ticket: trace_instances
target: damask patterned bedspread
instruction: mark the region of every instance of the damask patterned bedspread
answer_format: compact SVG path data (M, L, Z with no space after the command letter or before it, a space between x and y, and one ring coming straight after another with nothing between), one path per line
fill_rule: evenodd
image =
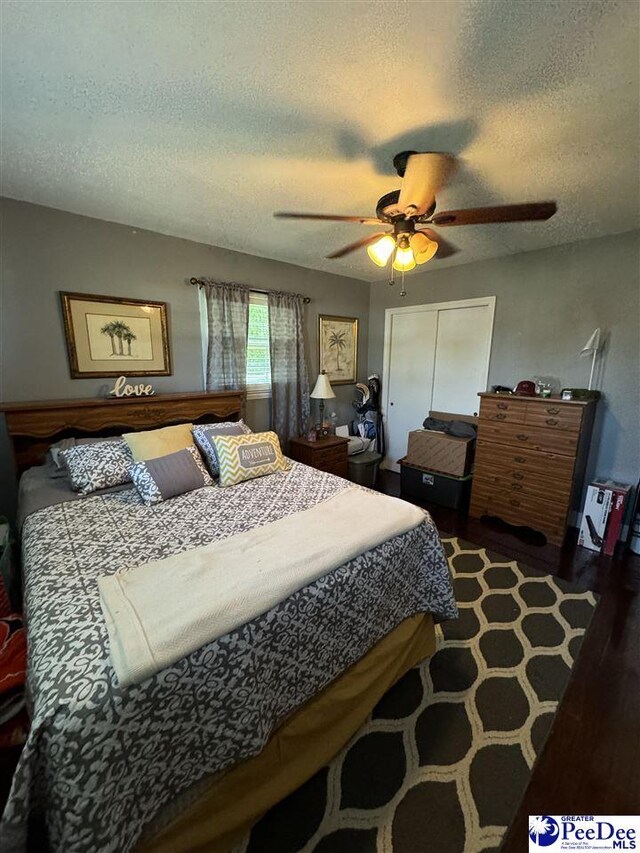
M97 577L210 543L312 506L346 487L345 480L294 463L291 470L229 488L210 487L146 508L134 489L51 506L31 514L23 528L23 564L29 647L28 686L32 708L32 727L18 766L0 830L0 850L26 850L29 812L46 825L52 850L67 853L132 850L144 826L174 798L200 780L261 751L277 724L356 661L403 619L418 612L431 612L438 621L457 616L447 563L435 528L427 515L422 525L361 555L288 598L258 618L207 645L138 685L120 688L110 664L107 633L100 605Z

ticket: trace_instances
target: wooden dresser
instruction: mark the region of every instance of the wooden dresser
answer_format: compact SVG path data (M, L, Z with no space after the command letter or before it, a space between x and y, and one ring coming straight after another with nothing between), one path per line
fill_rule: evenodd
M346 478L348 473L348 438L332 436L312 442L304 438L291 438L289 442L289 454L290 458L315 468Z
M521 397L481 393L477 443L470 510L470 515L474 517L485 515L496 516L513 525L527 526L544 533L550 543L560 546L563 542L573 499L579 499L589 447L596 405L595 401L563 401L557 398Z

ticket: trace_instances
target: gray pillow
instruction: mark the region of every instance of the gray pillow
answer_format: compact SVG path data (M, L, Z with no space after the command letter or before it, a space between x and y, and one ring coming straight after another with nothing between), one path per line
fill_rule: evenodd
M119 485L131 481L130 469L133 464L133 457L127 444L123 439L113 441L106 441L90 444L80 444L62 451L59 455L67 469L70 483L73 490L85 495L100 489Z
M63 459L60 454L63 451L79 445L94 444L117 441L121 440L121 436L111 436L109 437L87 437L79 438L71 437L62 439L49 447L46 462L50 460L52 464L48 467L50 479L65 478L69 475Z
M228 435L236 435L251 434L252 431L242 419L237 422L224 422L209 424L198 425L194 426L192 431L195 442L205 459L210 472L213 477L219 476L219 466L213 439L215 436Z
M212 485L212 481L195 446L191 446L170 454L149 460L135 462L131 469L131 477L145 505L150 506L168 499L205 486Z

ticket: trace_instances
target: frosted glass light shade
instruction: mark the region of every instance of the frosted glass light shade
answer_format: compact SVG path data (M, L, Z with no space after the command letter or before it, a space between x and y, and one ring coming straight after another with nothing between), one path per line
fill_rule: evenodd
M423 264L431 260L438 250L438 243L432 240L425 234L421 232L417 232L410 238L410 246L414 253L415 259L417 264Z
M395 239L390 235L386 235L367 247L367 252L372 261L379 266L384 268L395 247Z
M314 387L310 395L311 398L318 399L330 399L336 396L332 388L327 375L323 372L318 375L318 376Z
M393 264L393 268L398 271L409 271L416 267L416 263L413 252L410 248L399 248L397 249Z

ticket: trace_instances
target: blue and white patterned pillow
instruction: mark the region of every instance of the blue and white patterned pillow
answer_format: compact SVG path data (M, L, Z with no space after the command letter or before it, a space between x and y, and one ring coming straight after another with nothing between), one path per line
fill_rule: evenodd
M97 490L131 482L131 469L134 460L127 443L121 439L111 441L103 441L96 443L79 445L60 451L59 456L63 461L68 472L71 488L83 495L89 494Z
M193 445L164 456L134 463L131 470L132 479L145 505L151 506L173 497L214 484L204 464L196 447Z
M195 425L192 430L195 442L205 459L210 472L213 477L219 477L219 466L213 439L217 436L227 435L238 435L251 434L252 431L241 418L238 422L224 422L209 424Z

